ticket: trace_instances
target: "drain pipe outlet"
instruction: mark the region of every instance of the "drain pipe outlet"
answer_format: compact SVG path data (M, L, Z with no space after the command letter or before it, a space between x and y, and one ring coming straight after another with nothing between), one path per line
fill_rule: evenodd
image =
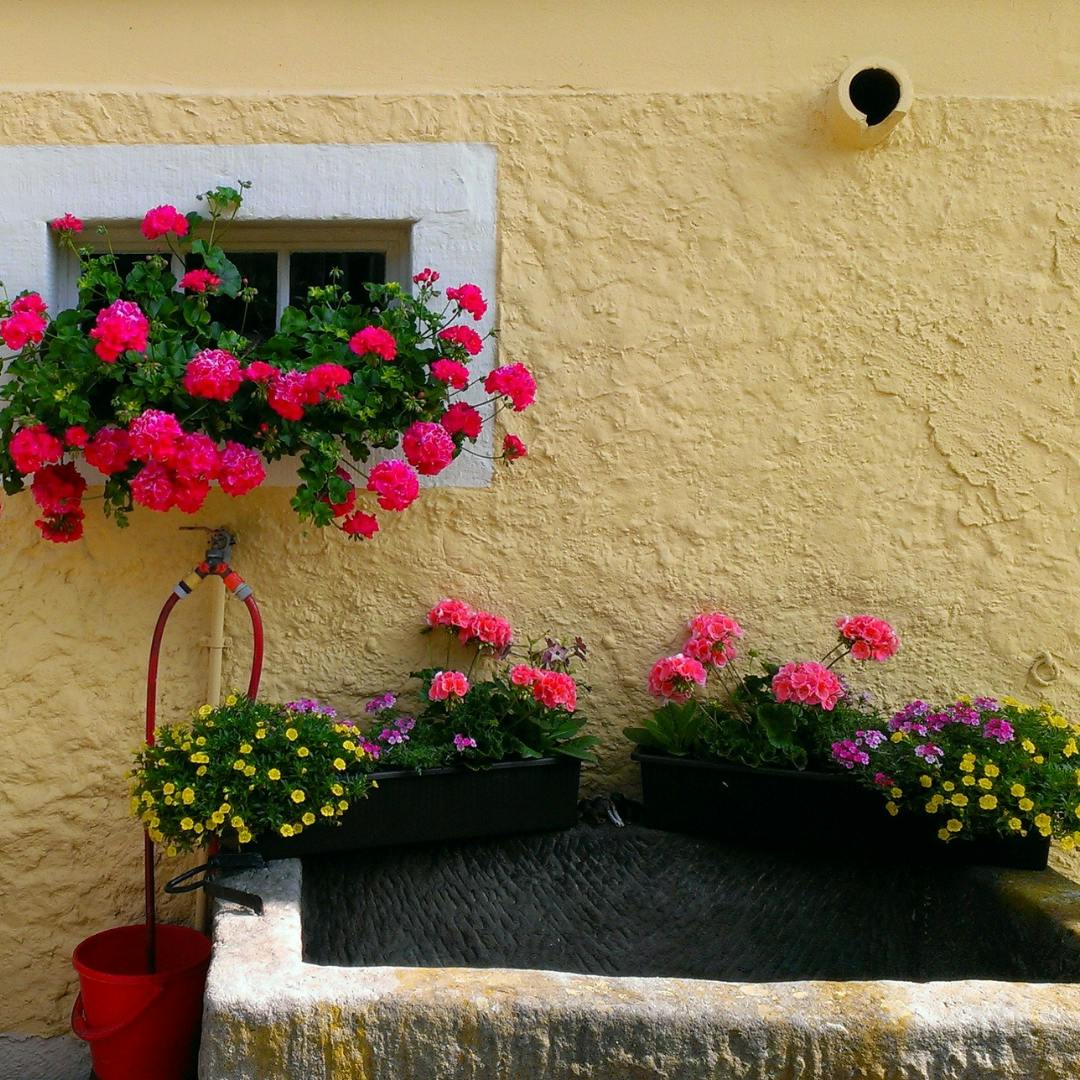
M902 66L893 61L878 57L860 59L847 68L829 90L826 108L828 127L837 141L850 147L867 148L882 142L900 122L910 109L913 98L912 80Z

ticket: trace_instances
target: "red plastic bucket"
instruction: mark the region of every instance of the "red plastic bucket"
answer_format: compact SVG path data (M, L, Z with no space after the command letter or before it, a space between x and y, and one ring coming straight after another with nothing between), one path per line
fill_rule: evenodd
M157 972L146 973L146 926L141 924L110 929L86 939L77 946L71 959L80 977L81 989L72 1012L71 1025L76 1036L90 1043L94 1072L98 1080L183 1080L192 1074L201 1021L204 990L212 943L206 936L190 928L161 924L156 927Z

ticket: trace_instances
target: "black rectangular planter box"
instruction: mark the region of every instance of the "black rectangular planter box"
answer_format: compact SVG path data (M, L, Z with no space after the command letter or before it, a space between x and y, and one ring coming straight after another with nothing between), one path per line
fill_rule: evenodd
M941 815L886 814L883 797L844 774L763 768L700 761L639 749L631 755L641 766L645 823L657 829L705 834L737 842L784 844L805 848L816 848L858 857L896 858L957 864L987 864L1026 869L1045 869L1050 841L1033 833L1026 837L957 839L945 844L936 837Z
M581 761L561 756L547 758L500 762L478 771L462 767L442 767L418 772L407 770L380 771L370 775L380 785L364 799L354 803L337 824L317 824L304 829L300 836L288 838L269 833L260 836L254 846L267 860L406 844L475 838L569 828L576 823Z

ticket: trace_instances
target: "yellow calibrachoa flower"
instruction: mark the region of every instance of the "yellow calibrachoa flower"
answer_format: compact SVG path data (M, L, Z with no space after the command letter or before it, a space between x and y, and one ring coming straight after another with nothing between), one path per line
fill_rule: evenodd
M981 789L986 790L992 789L992 781L987 777L983 777L978 780L978 785Z
M1033 801L1029 798L1020 798L1018 803L1019 809L1025 812L1027 812L1033 809L1034 805Z
M241 830L238 835L238 839L241 844L250 842L253 838L252 833L246 830Z
M297 755L302 758L307 758L310 754L310 750L305 746L300 746L297 750Z
M969 801L967 797L961 793L952 794L950 801L953 806L959 807L963 807L967 805Z
M341 784L337 783L332 784L330 789L333 795L341 797L344 793L344 789Z
M919 784L925 788L929 788L932 786L933 782L932 778L928 775L924 774L919 777Z
M270 780L275 781L280 780L282 775L279 769L275 768L270 768L267 772L267 776Z
M240 754L250 754L252 751L252 744L245 742L240 745Z
M254 776L256 774L257 770L255 766L250 764L245 767L244 771L244 775L249 778Z
M304 791L300 789L294 789L290 796L293 802L298 804L304 802L306 797Z
M1034 754L1036 749L1035 744L1029 739L1025 738L1021 743L1023 749L1030 754Z
M903 791L899 787L893 786L890 791L890 795L894 798L899 798L903 796Z
M234 829L240 830L244 828L244 822L241 816L236 815L231 818L230 824Z
M255 735L256 739L261 740L265 739L267 733L265 728L257 728Z
M886 804L886 809L888 813L892 816L897 816L899 809L896 803L890 800Z
M943 828L943 829L938 830L937 835L938 839L942 841L947 841L951 839L951 833L947 829Z
M898 731L893 733L890 737L892 742L897 743L903 740L904 736L902 732Z
M233 763L233 769L241 772L246 768L247 762L242 758L237 758Z
M1078 753L1078 745L1075 738L1071 737L1064 746L1061 753L1067 758L1073 756Z
M1076 844L1072 834L1069 834L1062 838L1060 842L1063 849L1067 851L1071 851L1075 848Z
M960 770L966 773L969 773L974 771L975 764L973 759L963 758L959 764Z
M196 771L196 776L204 776L207 772L207 765L200 765Z
M198 716L204 719L210 716L213 711L213 707L208 704L203 704L198 710Z
M1025 795L1026 790L1024 785L1019 783L1014 783L1010 788L1010 794L1015 797L1019 798Z
M341 758L339 757L334 759L333 763L333 767L338 771L342 771L346 769L346 762Z
M955 783L951 781L945 781L942 785L943 791L950 792L955 790Z
M333 817L335 812L332 805L327 804L320 807L320 813L325 817Z
M341 799L338 803L338 807L343 811L349 809L349 803L346 799Z
M1051 817L1045 813L1041 813L1034 818L1034 824L1042 836L1049 836L1051 831Z
M969 774L965 774L961 779L961 783L965 786L972 786L975 784L975 780L974 776Z
M1045 760L1044 755L1040 754L1036 754L1032 759L1035 764L1040 765L1044 764Z
M178 850L175 845L169 845L166 849L166 855L169 857L174 857L178 854Z
M315 814L309 811L302 816L302 823L305 825L313 825L316 820Z
M991 810L997 808L997 798L993 795L988 794L980 797L979 800L979 805L982 810Z
M285 731L286 738L290 741L295 741L298 737L299 734L296 728L290 727Z
M1008 821L1009 828L1014 831L1020 831L1022 827L1022 823L1020 819L1012 816Z
M185 787L181 794L181 799L184 805L191 805L195 800L195 793L193 789L189 787Z
M992 762L987 762L984 767L984 772L987 777L995 778L1000 775L1000 770L998 766Z
M181 829L185 831L189 831L193 829L195 823L191 817L184 817L180 822Z
M281 824L279 831L282 836L287 837L291 837L294 831L292 826L287 823L282 825Z
M162 789L164 795L172 795L176 790L175 784L171 783L165 783Z
M951 833L957 833L961 831L963 826L961 821L952 817L946 823L946 829Z
M234 706L238 704L238 698L235 694L231 694L226 697L225 702L225 706Z

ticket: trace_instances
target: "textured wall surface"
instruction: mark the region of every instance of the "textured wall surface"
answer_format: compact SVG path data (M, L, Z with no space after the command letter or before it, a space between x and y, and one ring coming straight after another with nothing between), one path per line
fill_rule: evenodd
M30 34L4 65L0 142L31 143L486 141L498 149L501 358L529 364L541 382L537 406L514 423L531 455L484 490L432 490L367 546L298 526L283 490L210 500L194 524L231 524L242 540L234 561L258 592L268 628L266 695L316 694L347 710L426 658L416 628L427 604L447 593L496 608L525 630L580 632L595 648L588 710L603 737L601 764L585 782L629 789L634 781L620 729L648 708L643 675L689 614L714 603L742 618L756 648L805 657L824 651L836 613L869 609L896 622L905 647L876 685L890 697L982 689L1036 696L1027 668L1043 650L1057 658L1061 676L1045 691L1065 709L1080 709L1080 575L1077 532L1080 226L1077 24L1072 3L918 5L778 3L775 23L756 5L667 4L662 25L643 2L602 24L587 4L576 36L561 5L539 5L520 27L480 0L462 8L461 41L426 65L376 18L365 48L339 52L360 30L311 38L353 6L327 3L302 36L268 3L250 54L215 60L218 38L173 70L166 9L148 30L144 5L112 3L113 20L72 4L64 35ZM64 1029L73 983L68 954L82 936L140 915L139 830L126 817L124 772L139 734L146 647L159 604L203 550L190 519L139 512L125 533L90 513L85 543L63 549L38 542L28 498L6 499L0 526L0 678L5 752L0 757L0 932L7 964L0 1030L53 1034ZM865 153L835 149L824 138L820 108L828 81L861 52L891 52L912 71L917 95L911 114L883 147ZM164 715L175 718L202 700L208 604L199 595L173 616L164 659ZM229 682L243 681L247 652L243 612L230 606ZM131 62L104 70L94 58L121 46ZM41 5L14 4L15 32ZM447 25L415 4L409 20ZM191 192L232 177L190 177Z

